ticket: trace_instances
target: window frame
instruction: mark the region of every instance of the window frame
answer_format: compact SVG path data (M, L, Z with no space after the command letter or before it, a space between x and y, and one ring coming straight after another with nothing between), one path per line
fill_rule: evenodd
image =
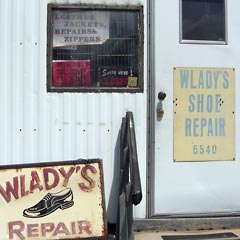
M225 34L225 39L224 41L206 40L191 40L183 39L183 32L182 15L182 1L184 0L179 0L179 36L179 42L183 44L198 44L215 45L226 45L228 44L228 40L227 17L227 2L226 0L222 0L224 1L224 16L225 20L224 24L225 24L224 28Z
M80 92L78 93L85 92L113 92L136 93L144 91L144 68L143 70L144 64L144 43L143 45L144 39L144 26L143 5L133 5L129 6L121 5L112 5L90 4L63 4L49 3L47 7L47 92L56 92L60 93L67 92ZM138 30L139 35L138 56L138 87L95 87L97 86L89 87L54 87L52 84L52 72L53 50L53 22L52 18L54 10L74 10L72 9L96 10L102 11L106 10L110 11L118 10L118 11L122 10L137 11L139 15Z

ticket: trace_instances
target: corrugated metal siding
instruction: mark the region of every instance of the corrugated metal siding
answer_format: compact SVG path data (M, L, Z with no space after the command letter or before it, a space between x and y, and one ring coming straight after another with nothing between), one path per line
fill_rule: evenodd
M134 112L138 150L143 188L145 193L146 165L146 121L147 103L146 92L147 80L145 76L145 93L129 94L125 93L46 93L46 58L47 34L46 30L47 20L47 1L43 0L0 0L0 22L1 36L0 40L1 56L1 71L0 106L1 113L0 128L0 164L9 164L64 160L68 160L80 158L102 158L104 163L105 191L106 202L108 210L108 221L115 222L117 184L118 148L118 136L122 118L127 110ZM145 198L135 212L137 217L145 217ZM144 4L144 1L121 1L124 4ZM50 1L64 3L76 3L81 1ZM120 1L103 1L104 4L110 3L115 4ZM84 1L84 3L94 3L94 1Z

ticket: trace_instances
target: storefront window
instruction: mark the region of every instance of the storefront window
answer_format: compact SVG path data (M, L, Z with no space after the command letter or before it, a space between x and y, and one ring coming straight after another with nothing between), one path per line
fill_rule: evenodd
M139 92L143 91L143 75L142 71L143 65L143 24L142 7L114 8L102 8L98 6L65 6L51 5L48 6L48 91L55 91L59 92L72 91L108 91Z
M186 42L190 41L213 42L225 44L226 43L225 22L225 0L181 0L181 41Z

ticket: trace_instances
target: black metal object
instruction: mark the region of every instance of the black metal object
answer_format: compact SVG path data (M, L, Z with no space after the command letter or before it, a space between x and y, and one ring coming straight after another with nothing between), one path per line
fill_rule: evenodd
M142 193L140 177L138 161L137 152L135 132L133 114L132 112L127 112L126 117L122 119L121 131L120 138L120 154L121 152L120 172L119 207L118 212L117 235L117 240L130 240L134 239L133 232L133 204L136 205L140 203L142 199Z
M163 101L166 97L166 93L162 91L158 93L158 97L159 101Z

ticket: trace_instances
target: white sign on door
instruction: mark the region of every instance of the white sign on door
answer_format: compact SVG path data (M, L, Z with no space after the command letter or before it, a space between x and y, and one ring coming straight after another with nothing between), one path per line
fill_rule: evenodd
M220 160L235 160L235 70L227 68L174 68L174 161L197 161ZM228 144L228 148L226 148L226 141Z

